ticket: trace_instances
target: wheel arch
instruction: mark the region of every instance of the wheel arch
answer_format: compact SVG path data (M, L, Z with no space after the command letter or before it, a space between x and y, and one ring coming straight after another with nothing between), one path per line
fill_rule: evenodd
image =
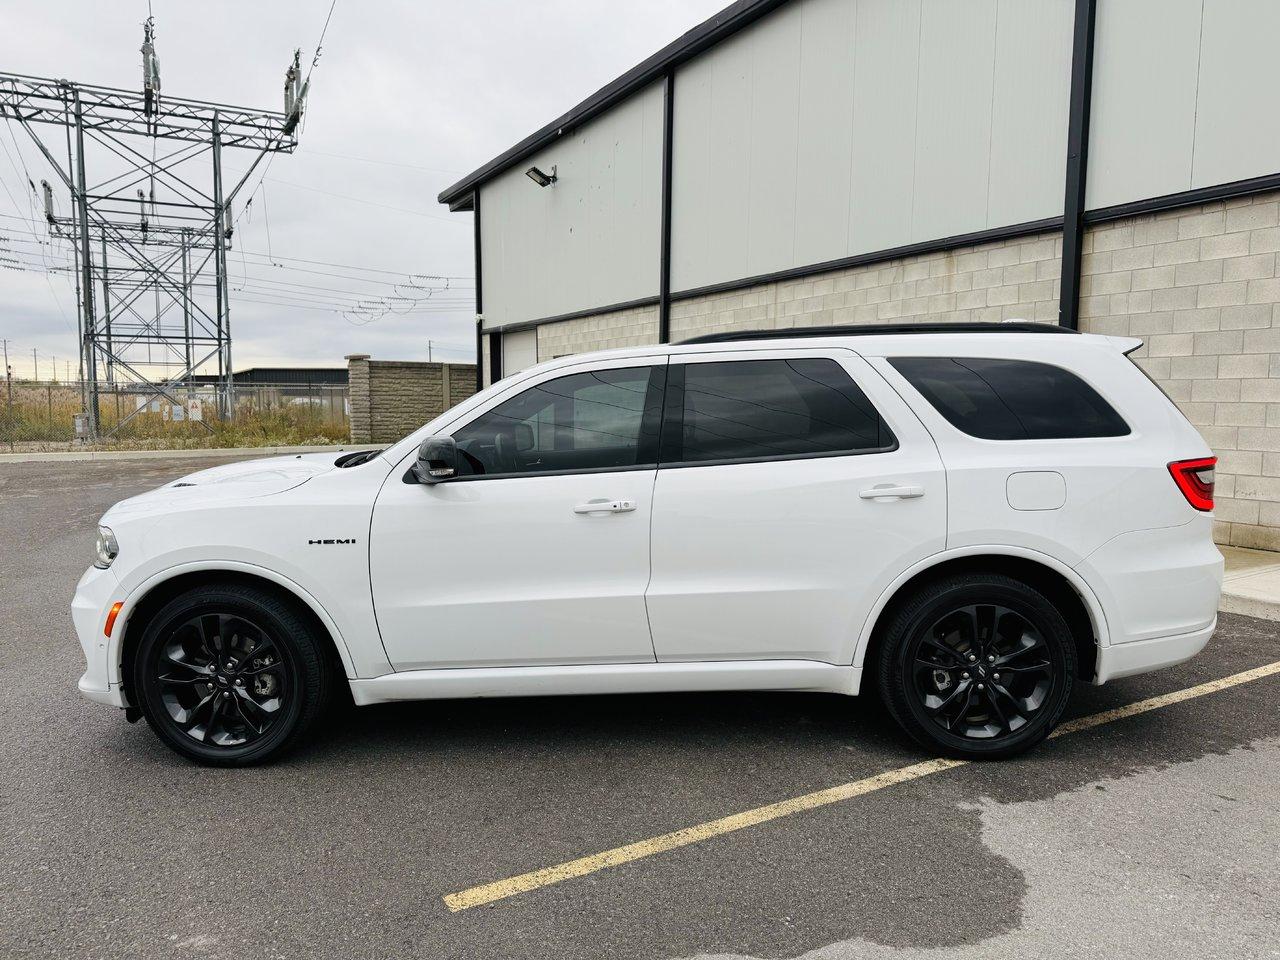
M1099 646L1109 646L1109 636L1104 612L1094 592L1077 572L1049 555L1028 549L1001 545L983 545L949 551L932 556L905 571L882 594L866 621L858 640L853 665L860 668L862 677L874 667L886 625L890 622L897 607L923 585L946 576L969 572L998 572L1030 584L1043 593L1061 610L1075 638L1078 656L1078 676L1087 681L1094 680Z
M218 564L185 564L157 573L131 592L121 610L112 634L108 655L111 668L115 675L111 681L126 688L131 666L131 658L150 618L174 597L193 587L214 584L234 584L254 586L291 600L318 631L319 635L328 639L331 652L347 679L356 676L352 658L339 629L323 606L308 592L295 582L268 569L238 562L225 562ZM132 700L124 688L126 699Z

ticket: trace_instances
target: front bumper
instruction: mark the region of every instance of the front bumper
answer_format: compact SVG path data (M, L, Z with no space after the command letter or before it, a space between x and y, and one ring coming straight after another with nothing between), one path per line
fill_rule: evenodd
M128 706L121 689L117 666L110 662L111 638L105 635L103 630L108 612L113 602L118 598L119 582L113 571L89 567L77 585L71 607L72 619L86 662L86 670L79 680L78 688L85 697L96 702L119 707ZM115 629L123 629L123 622L118 622Z

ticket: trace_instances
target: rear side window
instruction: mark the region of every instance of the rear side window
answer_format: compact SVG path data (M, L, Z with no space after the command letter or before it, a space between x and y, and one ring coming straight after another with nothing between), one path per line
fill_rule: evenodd
M774 459L867 452L892 448L896 440L864 393L836 361L822 358L805 358L674 364L670 367L661 459L665 464Z
M992 440L1056 439L1126 436L1131 430L1113 407L1082 379L1063 368L1044 363L1003 359L921 357L901 357L888 360L953 426L974 437Z

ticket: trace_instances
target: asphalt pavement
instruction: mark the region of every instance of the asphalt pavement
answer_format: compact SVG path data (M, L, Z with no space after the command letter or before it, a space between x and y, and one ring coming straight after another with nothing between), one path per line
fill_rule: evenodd
M896 731L874 700L814 695L723 694L436 702L363 708L342 714L308 746L269 768L209 771L179 759L123 713L82 700L74 687L83 665L67 611L72 587L90 559L96 520L112 502L215 462L104 462L0 465L0 956L8 958L666 958L708 956L847 958L992 957L1280 957L1280 673L1064 735L1011 762L964 765L454 912L443 896L928 760ZM1091 715L1280 661L1280 624L1225 614L1210 648L1186 666L1079 691L1070 716Z

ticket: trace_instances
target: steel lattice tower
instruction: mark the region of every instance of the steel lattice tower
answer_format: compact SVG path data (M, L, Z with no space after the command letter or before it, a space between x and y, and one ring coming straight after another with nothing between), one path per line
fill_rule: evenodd
M140 396L138 411L161 397L180 405L179 390L191 388L197 370L209 363L216 367L219 415L230 418L234 409L227 254L233 226L232 205L265 156L294 150L306 87L298 89L296 60L286 81L287 113L254 110L217 103L160 97L158 67L144 44L144 92L135 92L56 80L0 73L0 115L25 129L71 195L70 216L55 214L51 189L45 184L46 215L52 231L74 242L79 299L79 329L84 399L90 437L100 436L99 397L107 388ZM85 142L96 144L115 157L116 171L96 182L89 174ZM223 149L253 151L247 169L228 191L224 183ZM40 125L64 128L66 160L57 138L40 136Z

